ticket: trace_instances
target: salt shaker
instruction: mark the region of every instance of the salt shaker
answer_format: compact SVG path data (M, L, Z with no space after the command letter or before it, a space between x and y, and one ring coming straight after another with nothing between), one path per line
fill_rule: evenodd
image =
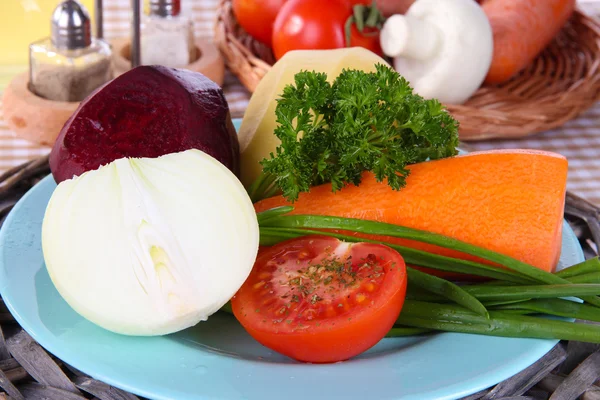
M180 0L150 0L149 14L144 18L141 29L141 64L148 65L161 65L169 67L184 67L195 60L195 52L193 25L192 20L181 14L181 5Z
M103 40L92 37L90 19L88 13L82 5L75 0L65 0L56 7L52 15L50 37L33 43L29 47L30 72L29 89L37 95L50 100L68 102L80 102L94 90L108 81L112 78L111 65L111 49L109 44Z

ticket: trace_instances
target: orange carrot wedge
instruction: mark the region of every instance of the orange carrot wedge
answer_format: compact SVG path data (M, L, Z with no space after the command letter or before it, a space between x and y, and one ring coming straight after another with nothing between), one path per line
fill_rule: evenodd
M309 193L303 193L293 205L295 214L327 215L380 221L429 231L445 235L513 257L547 271L554 271L560 255L568 163L563 156L550 152L526 150L499 150L495 151L477 152L445 159L411 165L406 187L396 192L384 182L378 183L371 173L365 173L359 186L348 186L336 193L332 193L330 184L313 187ZM485 262L472 256L439 247L402 239L384 238L387 241L443 255ZM256 212L289 204L281 195L255 203ZM378 239L371 235L355 234L355 236Z

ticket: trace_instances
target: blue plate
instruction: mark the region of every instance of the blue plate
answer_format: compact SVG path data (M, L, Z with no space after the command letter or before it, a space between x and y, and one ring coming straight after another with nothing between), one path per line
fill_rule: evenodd
M96 326L76 314L57 293L45 269L41 246L41 225L47 203L56 185L50 175L29 191L13 209L0 232L0 293L11 312L26 331L51 353L78 369L102 381L145 397L158 400L227 399L286 400L327 399L429 400L456 399L489 387L521 371L539 359L556 344L557 340L519 339L448 333L420 337L385 339L369 351L349 361L326 365L313 365L296 363L263 347L252 339L230 315L214 314L208 321L176 334L160 337L131 337L114 334ZM559 269L584 261L583 253L573 232L565 221Z

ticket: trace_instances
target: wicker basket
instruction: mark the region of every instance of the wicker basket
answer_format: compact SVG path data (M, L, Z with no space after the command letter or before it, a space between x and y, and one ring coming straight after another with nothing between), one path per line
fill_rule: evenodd
M499 86L483 86L464 105L447 105L447 109L460 123L460 135L462 140L477 140L493 138L522 137L557 127L580 114L600 98L600 23L578 9L568 23L551 44L530 66L515 78ZM251 93L275 61L270 48L256 41L239 26L233 14L230 0L222 0L218 10L215 32L215 40L223 55L227 66L240 80Z

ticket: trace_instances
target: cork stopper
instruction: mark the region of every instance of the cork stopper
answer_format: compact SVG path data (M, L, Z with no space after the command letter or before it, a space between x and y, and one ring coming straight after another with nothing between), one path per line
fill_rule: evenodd
M179 15L181 11L181 7L180 0L150 0L150 15L154 15L164 17L170 17Z
M56 7L52 15L51 24L51 42L56 48L64 50L72 50L85 48L91 45L91 26L89 14L85 8L77 0L65 0Z

